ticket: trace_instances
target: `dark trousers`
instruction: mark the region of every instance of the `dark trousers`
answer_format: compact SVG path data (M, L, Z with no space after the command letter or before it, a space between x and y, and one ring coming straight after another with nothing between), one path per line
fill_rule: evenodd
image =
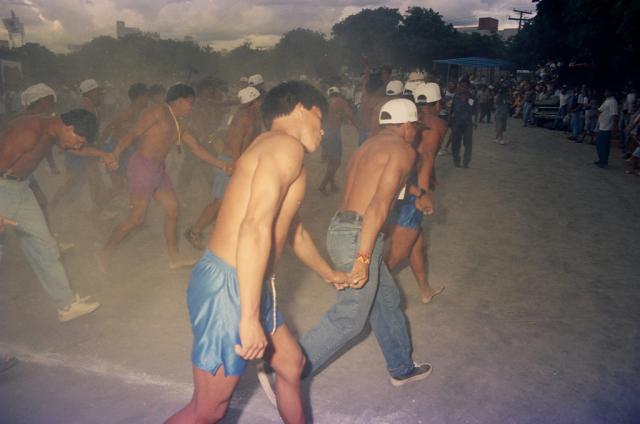
M488 103L479 103L479 108L480 112L479 117L479 122L485 122L485 117L487 123L491 123L491 105Z
M598 157L598 161L600 165L608 165L608 161L610 152L610 144L612 132L610 131L606 131L598 130L595 142L596 142L596 148Z
M464 144L463 166L468 166L471 160L472 152L472 138L473 128L471 124L461 127L451 127L452 152L454 165L460 167L460 156L461 144Z

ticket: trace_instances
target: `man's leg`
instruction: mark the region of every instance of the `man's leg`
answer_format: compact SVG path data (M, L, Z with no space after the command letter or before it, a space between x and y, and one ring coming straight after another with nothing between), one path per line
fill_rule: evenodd
M128 217L115 228L106 244L97 254L102 271L106 271L111 256L114 250L117 246L130 232L143 223L149 202L149 199L134 194L130 194L130 201L131 203Z
M395 225L391 233L390 242L390 249L386 263L389 269L393 271L403 260L408 258L420 232L416 229Z
M194 393L190 402L183 408L165 422L165 424L183 424L206 423L215 423L221 420L225 415L233 392L239 380L240 376L224 376L224 366L219 367L215 374L210 373L193 366L194 384Z
M63 309L73 303L74 296L70 288L68 278L60 259L58 247L50 232L40 208L33 194L27 189L21 199L17 214L13 217L18 223L17 229L21 246L29 263L44 289L53 299L59 309Z
M300 343L310 363L310 373L315 374L341 350L348 342L361 333L365 326L378 288L378 281L379 265L382 253L382 239L380 238L371 257L378 257L374 264L373 259L369 269L369 279L362 289L346 289L337 293L337 303L329 309L316 325L303 336ZM327 237L328 251L337 270L351 271L359 239L360 228L346 224L340 224L334 228L330 227Z
M468 125L464 130L463 136L464 152L463 163L463 167L468 167L470 163L472 155L472 140L473 130L472 125Z
M430 285L428 281L427 260L424 253L424 235L422 230L413 245L410 256L410 267L417 281L421 294L421 299L422 303L429 303L433 297L439 294L444 290L444 286L434 290Z
M264 358L274 370L276 374L275 388L278 410L282 418L285 423L304 423L305 420L300 387L301 383L300 377L306 360L298 343L286 325L281 325L270 337L270 344Z
M180 257L178 252L177 237L177 230L178 208L177 199L174 190L171 188L167 190L157 191L154 195L154 199L160 204L164 211L164 234L170 261L169 267L173 269L191 266L197 261L190 260L186 260Z
M454 166L460 167L460 161L461 163L460 154L461 143L462 137L462 133L463 129L459 128L451 128L451 137L452 153Z
M399 290L386 265L382 263L380 267L378 292L375 298L369 319L371 327L383 352L387 365L388 370L392 377L396 377L404 375L412 370L414 366L411 356L412 350L411 341L409 336L407 323L401 308L401 302Z

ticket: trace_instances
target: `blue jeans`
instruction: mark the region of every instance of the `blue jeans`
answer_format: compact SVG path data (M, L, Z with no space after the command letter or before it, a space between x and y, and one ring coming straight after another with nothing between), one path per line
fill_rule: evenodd
M584 113L581 111L571 112L571 119L570 123L572 136L573 138L577 139L579 135L583 132L584 126Z
M610 143L612 132L610 131L606 131L598 130L595 141L599 164L604 166L608 165L608 161L610 153Z
M382 259L383 237L381 233L376 242L369 267L369 279L362 289L346 289L337 293L337 301L321 319L317 325L304 335L300 342L309 359L311 372L314 374L338 354L348 343L361 334L368 322L371 326L384 355L389 373L395 378L404 375L413 369L412 348L406 320L402 311L399 289ZM329 253L336 269L350 272L360 241L361 224L341 222L336 213L330 224L327 235L327 245Z
M465 167L469 165L472 156L473 132L473 127L471 122L463 127L458 127L452 126L451 129L452 151L453 161L455 166L460 166L460 155L461 145L464 145L463 164Z
M531 117L533 106L534 105L530 102L524 102L522 105L522 117L524 126L527 126L530 122L531 124Z
M28 261L44 289L53 299L59 308L64 308L70 305L74 299L66 273L61 263L58 247L49 230L40 207L37 202L33 193L29 187L29 180L21 181L11 181L0 178L0 215L14 220L18 223L16 228L22 249ZM3 235L0 233L0 262L3 254Z

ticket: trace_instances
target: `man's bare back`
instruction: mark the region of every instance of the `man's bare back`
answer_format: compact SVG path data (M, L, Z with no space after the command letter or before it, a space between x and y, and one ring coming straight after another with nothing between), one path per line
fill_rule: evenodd
M348 171L344 196L340 209L352 211L364 215L368 206L379 191L381 185L387 183L380 179L388 166L392 166L398 175L399 185L388 188L397 195L406 182L408 174L415 160L415 152L411 146L400 137L389 133L383 129L375 136L371 138L357 150L351 158L348 167ZM385 200L391 206L396 196L387 196Z
M337 95L329 97L329 107L327 117L325 118L324 127L327 129L339 129L344 121L347 120L355 124L355 118L353 117L353 113L349 104L342 96Z
M139 144L137 151L142 156L160 161L164 161L170 150L176 144L178 136L179 126L178 122L174 119L168 105L154 105L145 110L131 130L126 134L120 144L124 141L129 145L134 139L138 138ZM123 149L119 145L115 152L120 153Z

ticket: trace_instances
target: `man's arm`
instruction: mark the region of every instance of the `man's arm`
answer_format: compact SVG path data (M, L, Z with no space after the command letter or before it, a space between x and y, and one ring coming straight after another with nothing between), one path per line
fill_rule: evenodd
M300 173L304 152L301 145L297 150L288 146L277 153L278 157L271 153L262 155L258 160L251 184L248 204L239 231L236 255L237 272L240 297L240 316L239 329L241 345L235 345L235 353L247 360L262 357L267 344L263 329L260 323L260 304L262 287L271 251L274 221L283 199L292 183Z
M192 133L188 131L184 131L182 135L182 140L187 147L191 150L196 157L206 162L215 167L220 169L227 174L231 174L231 166L225 162L217 158L199 144Z
M400 184L405 181L413 160L414 154L410 160L397 156L404 156L404 154L394 154L389 156L385 164L375 193L364 213L360 236L360 244L357 251L357 256L350 274L352 288L362 288L368 279L368 261L371 257L378 235L387 217L391 205L396 196Z
M238 115L233 117L232 121L228 129L226 137L227 137L226 143L232 157L234 163L240 156L242 151L243 142L250 125L244 114Z
M335 285L339 291L346 287L345 283L347 279L346 274L334 271L324 258L320 255L314 242L310 235L307 231L298 215L296 215L292 224L288 240L296 256L309 268L318 274L327 282Z
M416 206L422 211L429 215L433 214L433 205L429 189L431 185L431 178L435 163L435 158L439 145L439 134L436 128L422 131L423 140L420 145L419 152L421 158L418 173L418 181Z

